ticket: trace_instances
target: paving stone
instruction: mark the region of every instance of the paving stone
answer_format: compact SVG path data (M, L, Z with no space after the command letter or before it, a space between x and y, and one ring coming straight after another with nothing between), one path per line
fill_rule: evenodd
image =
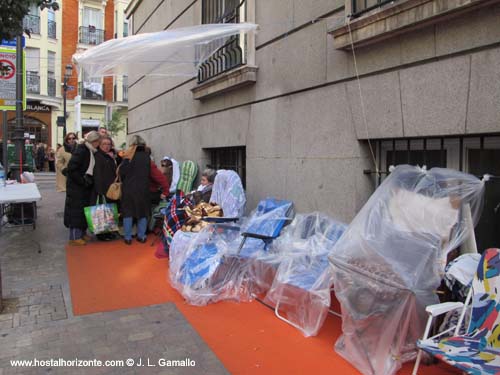
M176 358L195 357L197 368L148 368L146 373L191 374L227 374L226 370L178 310L173 303L79 316L72 315L64 246L67 240L67 233L62 223L62 217L56 215L64 204L64 195L41 187L42 203L39 207L39 218L36 231L4 231L0 237L0 261L2 265L3 295L15 302L15 310L0 316L0 375L9 374L143 374L147 368L116 367L110 368L11 368L9 359L94 358L106 359L149 358L153 359L168 358L175 353ZM38 244L42 250L42 254L37 254ZM53 230L56 225L61 230Z

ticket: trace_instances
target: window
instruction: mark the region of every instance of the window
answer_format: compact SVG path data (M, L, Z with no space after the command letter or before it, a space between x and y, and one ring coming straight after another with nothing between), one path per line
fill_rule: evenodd
M26 88L28 93L40 94L40 78L39 74L40 68L40 50L36 48L26 48Z
M127 100L128 102L128 76L123 76L122 82L123 88L123 94L122 101L126 102Z
M490 247L497 247L500 242L500 179L493 179L485 183L484 205L481 217L475 229L476 238L478 249L481 252ZM496 176L500 176L500 147L491 149L468 149L468 172L477 175L490 174Z
M238 173L242 181L243 187L246 187L246 149L243 145L242 147L234 147L214 148L206 149L210 156L211 163L208 167L215 169L226 169L233 170Z
M85 44L96 45L102 43L104 40L104 15L102 10L88 7L83 7L83 26L80 26L79 31L79 42Z
M246 56L245 45L245 38L238 35L232 37L211 56L211 57L201 64L198 74L198 84L207 80L244 64ZM246 1L234 0L202 0L202 24L217 23L237 23L245 21L246 5Z
M47 69L48 75L48 85L47 83L48 91L48 96L56 97L56 87L55 68L56 64L55 63L55 56L56 56L55 52L49 51L48 54L48 65Z
M103 14L102 10L88 7L84 7L83 12L83 26L92 26L97 29L103 29Z
M55 14L54 10L50 9L48 9L48 37L54 39L56 39L56 21Z
M388 3L392 3L395 1L393 0L352 0L352 12L353 16L359 16L360 14L381 6Z
M123 37L127 37L129 34L129 23L128 21L124 21L123 26Z
M28 14L23 18L23 27L24 29L28 29L33 34L40 34L40 17L38 5L37 7L36 4L31 4L29 8Z
M104 96L104 86L100 77L94 78L89 78L82 70L82 81L80 84L80 91L82 99L86 99L103 100Z
M372 141L379 168L385 177L389 172L389 166L403 164L427 166L428 170L433 167L441 167L459 170L481 177L486 174L500 177L500 135L479 136L475 135L452 137L433 137L417 139L397 139ZM500 179L494 178L485 183L485 195L483 211L475 230L478 251L482 252L489 247L497 246L500 241ZM379 184L382 178L378 178Z

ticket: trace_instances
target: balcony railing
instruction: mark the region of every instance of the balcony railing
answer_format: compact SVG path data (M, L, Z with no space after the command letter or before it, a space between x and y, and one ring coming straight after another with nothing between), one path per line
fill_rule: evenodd
M79 82L79 92L82 98L82 99L99 100L104 100L105 85L100 83L88 82Z
M56 95L56 79L48 77L48 96L55 97Z
M40 34L40 17L35 15L29 15L29 14L23 17L23 29L28 29L33 34Z
M220 47L214 54L201 64L198 73L198 84L207 80L244 64L244 55L241 46L240 36L238 35L230 38L227 43ZM240 23L240 7L246 2L238 0L206 0L202 2L202 20L204 24L209 23Z
M79 42L84 44L95 45L100 44L104 42L104 30L95 28L94 26L79 26Z
M54 21L49 20L48 23L48 37L54 39L56 39L56 33L57 29L56 28L56 22Z
M40 94L40 77L37 72L28 72L30 71L26 72L26 88L28 93L36 94Z

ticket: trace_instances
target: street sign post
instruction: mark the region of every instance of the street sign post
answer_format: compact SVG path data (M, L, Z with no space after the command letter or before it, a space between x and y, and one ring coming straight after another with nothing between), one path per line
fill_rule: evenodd
M17 72L16 63L16 51L8 48L0 48L0 110L16 110L16 76ZM24 63L22 72L23 78L23 109L26 109L26 68Z

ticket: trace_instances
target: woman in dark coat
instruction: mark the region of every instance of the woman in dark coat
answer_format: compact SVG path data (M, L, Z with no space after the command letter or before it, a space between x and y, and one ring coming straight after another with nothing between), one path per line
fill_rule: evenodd
M144 243L146 240L147 218L150 214L150 194L149 187L150 165L150 158L146 151L146 145L144 140L140 136L136 135L132 137L129 149L124 152L123 160L120 166L119 171L122 181L121 213L123 218L124 234L124 239L126 244L131 244L133 219L137 218L137 241Z
M84 212L84 207L89 206L92 191L93 179L93 172L95 164L95 160L94 155L100 142L100 137L97 132L93 131L87 134L85 138L85 142L77 145L73 153L66 169L67 175L65 208L64 215L64 225L70 229L70 238L69 245L85 245L87 236L84 234L87 228L87 224Z
M94 206L97 202L98 197L102 198L105 197L110 185L115 181L117 165L116 157L112 148L112 141L110 137L101 135L100 145L98 151L94 154L95 158L95 164L93 177L94 183L90 203ZM108 241L115 239L115 233L102 233L95 236L100 240ZM114 201L106 198L106 203L118 203L118 201Z
M94 187L91 199L91 204L96 204L97 198L99 196L105 196L110 186L114 181L116 177L117 162L114 154L111 150L112 146L112 140L107 136L101 137L101 140L98 151L94 154L95 158L95 165L93 177L94 181ZM112 203L116 203L108 199L107 202Z

